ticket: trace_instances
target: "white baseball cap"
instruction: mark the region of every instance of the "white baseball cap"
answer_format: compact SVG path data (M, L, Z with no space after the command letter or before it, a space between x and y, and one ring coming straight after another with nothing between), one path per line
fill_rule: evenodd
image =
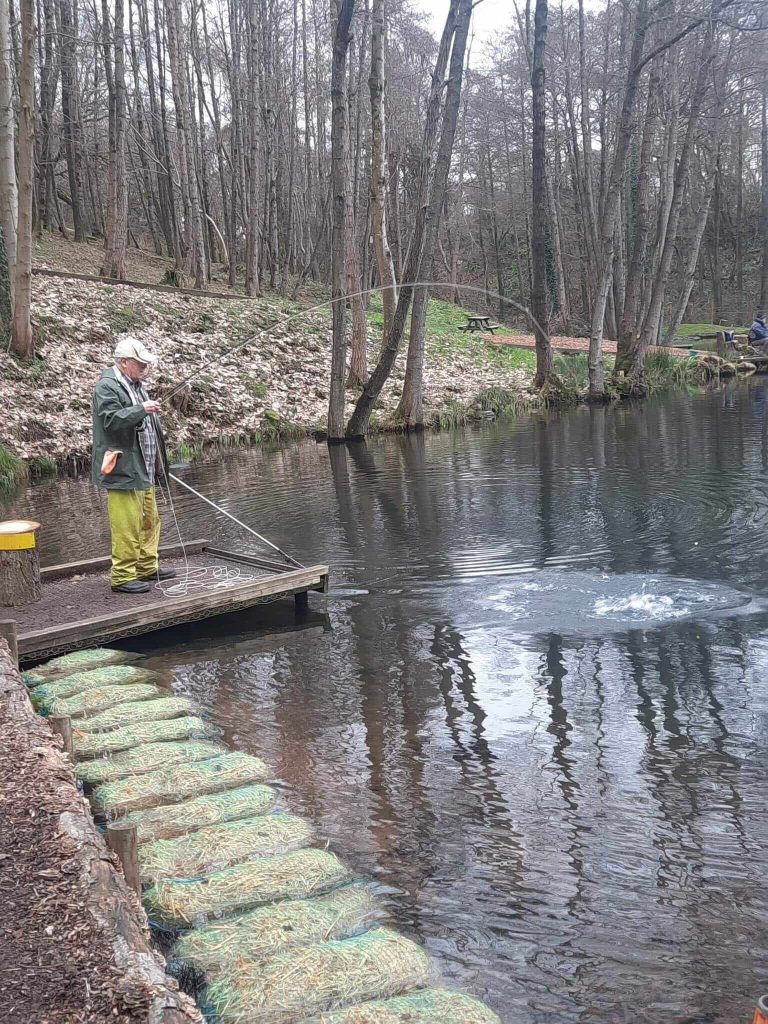
M149 351L139 339L129 335L124 335L118 341L114 353L114 359L131 358L145 364L150 364L157 361L157 356Z

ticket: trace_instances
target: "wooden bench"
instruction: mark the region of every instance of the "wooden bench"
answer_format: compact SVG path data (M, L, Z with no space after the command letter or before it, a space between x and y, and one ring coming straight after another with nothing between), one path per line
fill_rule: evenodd
M473 314L467 314L467 324L459 327L459 330L470 333L477 332L489 333L494 334L495 331L500 329L500 325L490 323L490 316Z

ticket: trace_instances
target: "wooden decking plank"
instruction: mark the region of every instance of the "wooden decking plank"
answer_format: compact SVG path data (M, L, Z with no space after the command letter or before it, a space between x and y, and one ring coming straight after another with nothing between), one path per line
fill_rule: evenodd
M173 620L179 622L223 614L235 607L243 607L270 598L276 599L309 590L326 591L329 570L327 566L317 565L277 575L265 575L257 580L215 590L205 591L192 597L171 598L126 610L120 613L98 616L90 619L64 623L19 635L19 654L24 655L59 644L74 646L83 641L128 631L137 633L150 631L154 628L166 628L160 624Z
M96 572L111 565L111 556L107 555L81 561L59 564L41 568L41 578L44 583L65 578L74 575ZM192 540L183 544L177 543L159 546L159 554L163 557L176 557L182 554L184 549L190 554L199 554L209 542L207 538Z

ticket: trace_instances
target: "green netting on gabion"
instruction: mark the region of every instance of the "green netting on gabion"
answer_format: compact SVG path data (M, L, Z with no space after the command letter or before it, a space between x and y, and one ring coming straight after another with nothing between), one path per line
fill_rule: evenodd
M150 882L166 878L191 878L208 874L247 860L284 853L312 845L315 839L315 830L310 822L292 814L276 814L238 820L204 828L173 840L160 840L140 846L139 861L142 881Z
M344 1010L322 1014L309 1020L304 1024L500 1024L500 1018L480 1001L460 993L437 989L428 989L417 993L384 1000L377 1000L350 1007Z
M267 960L233 964L207 986L204 1003L219 1024L292 1024L314 1014L347 1006L367 1000L386 998L426 984L432 972L429 958L421 947L387 928L379 928L357 937L300 947L277 955Z
M61 715L79 719L125 704L154 699L168 692L150 684L138 684L134 685L110 686L86 691L69 697L56 699L49 704L47 713L51 715Z
M108 665L129 664L141 659L139 654L106 648L95 648L72 652L53 659L42 665L23 673L24 681L30 686L55 679L68 674L88 669L92 669Z
M188 932L179 939L173 950L173 957L199 972L212 977L231 964L264 959L292 947L345 938L363 933L381 920L383 911L367 888L362 883L353 883L311 899L289 900L259 908Z
M107 686L154 683L160 680L159 673L129 665L116 665L72 674L52 682L39 684L31 690L30 695L33 705L44 714L48 712L52 701Z
M121 705L77 721L76 726L79 731L90 732L113 729L140 723L170 719L191 714L192 702L187 698L167 697Z
M205 722L197 716L186 716L173 719L139 723L122 727L107 733L87 733L74 730L74 751L77 758L93 758L106 756L144 745L158 742L183 740L196 736L204 736L207 730Z
M204 796L177 804L130 812L122 820L136 824L139 843L162 839L170 839L204 827L228 821L266 814L277 801L277 792L269 786L253 785L209 796Z
M203 740L193 740L185 742L165 742L149 743L90 761L79 762L75 767L75 775L79 780L95 785L110 782L136 775L153 771L164 766L205 760L225 752L225 748L214 742ZM186 719L179 719L172 722L182 722Z
M183 926L208 918L282 899L304 898L326 892L352 879L349 871L335 855L326 850L308 849L259 859L231 867L197 880L161 880L144 892L144 905L151 919L161 924Z
M221 754L203 761L165 766L154 771L101 785L94 790L90 801L96 811L115 815L165 804L179 803L196 795L203 796L254 783L267 781L273 773L262 760L239 752Z

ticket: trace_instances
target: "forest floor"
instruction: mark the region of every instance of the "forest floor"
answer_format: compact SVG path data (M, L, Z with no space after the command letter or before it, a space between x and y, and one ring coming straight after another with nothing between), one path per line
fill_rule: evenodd
M325 296L310 288L296 303L270 292L263 299L202 297L82 280L34 275L32 320L38 349L33 363L24 365L9 354L0 353L0 401L3 407L2 447L38 474L86 464L90 450L90 398L101 369L109 365L116 337L125 331L137 335L160 356L149 391L162 400L182 379L192 376L185 412L168 406L163 417L174 454L190 458L209 445L231 445L298 436L324 428L327 408L331 350L331 317ZM463 309L437 300L430 304L425 379L425 404L428 419L437 425L459 422L480 410L528 406L536 401L531 386L534 364L533 353L491 348L482 336L467 337L457 328L466 322ZM77 244L47 235L34 244L34 267L71 273L98 275L102 251L100 242ZM372 429L384 429L390 424L402 391L405 366L405 347L372 416ZM132 249L127 254L127 276L134 281L160 285L170 261ZM376 361L381 335L381 302L374 297L368 310L370 366ZM228 291L220 267L210 289ZM358 391L349 389L347 410L352 411Z

